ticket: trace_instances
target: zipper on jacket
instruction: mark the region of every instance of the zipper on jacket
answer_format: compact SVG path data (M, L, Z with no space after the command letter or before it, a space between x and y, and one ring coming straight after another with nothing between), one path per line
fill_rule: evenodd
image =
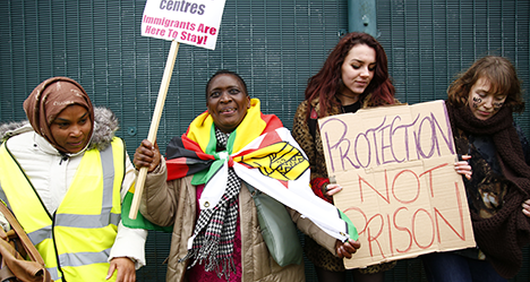
M61 153L61 159L59 165L61 165L63 161L67 161L69 158L67 155L61 152L60 155Z

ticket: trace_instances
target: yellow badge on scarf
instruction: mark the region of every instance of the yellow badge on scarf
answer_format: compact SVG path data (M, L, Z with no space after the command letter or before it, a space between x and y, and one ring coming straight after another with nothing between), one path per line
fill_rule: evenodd
M279 142L257 150L240 157L235 158L234 161L254 168L258 168L263 175L276 179L286 181L295 180L303 174L309 167L309 163L298 149L286 142Z

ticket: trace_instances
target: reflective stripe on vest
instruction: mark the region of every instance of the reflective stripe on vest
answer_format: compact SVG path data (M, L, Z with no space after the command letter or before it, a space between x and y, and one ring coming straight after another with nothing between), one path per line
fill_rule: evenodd
M0 162L3 172L0 176L0 196L12 210L34 244L42 255L48 269L52 275L52 279L58 281L64 281L63 274L68 281L103 281L107 274L109 264L107 260L116 235L121 212L121 204L120 191L124 175L125 157L125 151L122 139L114 138L110 146L101 152L95 149L86 151L83 156L73 180L64 198L53 217L48 213L30 182L10 153L5 142L0 146Z

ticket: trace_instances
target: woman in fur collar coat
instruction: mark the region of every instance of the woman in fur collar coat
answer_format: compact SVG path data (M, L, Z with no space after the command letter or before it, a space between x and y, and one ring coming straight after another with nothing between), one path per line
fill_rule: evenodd
M0 197L13 212L45 260L47 268L55 281L135 281L135 270L145 264L144 246L147 232L143 230L125 228L120 221L121 199L135 180L135 170L130 161L123 142L113 135L118 128L117 119L110 110L103 108L94 108L84 89L74 80L64 77L56 77L46 80L36 87L24 103L24 109L29 121L1 125L0 132L3 141L0 150ZM4 229L9 227L4 223Z

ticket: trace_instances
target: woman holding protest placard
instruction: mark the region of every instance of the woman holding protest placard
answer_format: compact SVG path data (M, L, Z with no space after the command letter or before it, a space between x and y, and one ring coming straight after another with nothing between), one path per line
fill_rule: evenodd
M283 260L284 254L299 242L295 228L293 236L277 242L285 245L276 253L264 230L272 230L272 237L287 235L288 228L273 230L262 224L267 218L264 206L259 207L266 189L273 188L277 193L288 196L277 198L270 189L269 196L277 201L276 217L270 219L284 218L280 213L286 214L286 228L295 222L298 228L322 244L327 252L332 252L339 257L350 257L359 247L359 242L345 237L344 243L329 235L329 228L325 233L306 214L290 208L286 210L282 204L285 200L302 201L307 193L289 194L301 187L309 191L309 164L288 132L276 116L261 114L259 99L250 99L245 82L238 74L223 69L212 76L206 86L206 100L207 110L192 121L186 133L172 139L166 150L167 160L161 157L158 147L145 139L136 150L134 162L137 168L149 167L140 210L144 217L156 225L172 227L172 242L168 262L166 281L305 281L301 247L293 260ZM325 207L330 211L329 215L337 216L337 209L313 195L319 205L305 208L314 209ZM287 170L276 171L273 164L277 160L288 166ZM287 163L277 159L294 153ZM345 222L340 220L337 225L343 228ZM285 171L296 174L287 177ZM327 217L321 217L323 222L331 219ZM252 163L260 163L258 167L252 167Z
M394 97L394 87L391 82L388 70L386 53L380 43L369 34L353 32L343 37L332 51L319 72L314 76L310 78L305 93L305 100L300 104L294 117L293 130L293 136L307 154L311 164L311 184L314 193L332 203L332 196L341 191L342 187L330 180L327 172L320 133L317 124L317 119L343 113L354 113L361 108L367 108L400 103ZM315 265L319 281L344 281L346 276L343 260L326 251L311 239L306 237L305 251L307 256ZM353 274L356 281L384 281L384 271L394 268L395 262L373 265L363 269L354 270ZM455 163L455 169L460 173L469 177L470 171L469 165L464 161Z
M369 34L353 32L345 35L331 52L320 71L309 80L305 93L305 100L300 104L294 117L293 130L293 136L308 156L311 164L311 183L314 193L332 203L332 196L342 190L341 186L330 182L327 172L317 119L343 113L355 113L358 109L399 103L394 97L395 90L388 73L386 53L380 43ZM319 281L345 281L345 270L342 259L335 256L306 236L305 252L307 256L315 265ZM372 266L364 269L354 271L355 281L383 281L385 271L394 267L395 262Z
M429 281L506 281L516 275L522 264L522 253L521 248L530 242L530 178L530 148L529 143L513 120L512 112L523 112L524 104L520 83L515 68L508 59L497 56L487 56L478 60L449 86L448 91L447 109L451 122L457 150L460 155L469 155L468 161L473 169L472 179L464 180L473 224L476 248L453 252L429 254L421 256Z

